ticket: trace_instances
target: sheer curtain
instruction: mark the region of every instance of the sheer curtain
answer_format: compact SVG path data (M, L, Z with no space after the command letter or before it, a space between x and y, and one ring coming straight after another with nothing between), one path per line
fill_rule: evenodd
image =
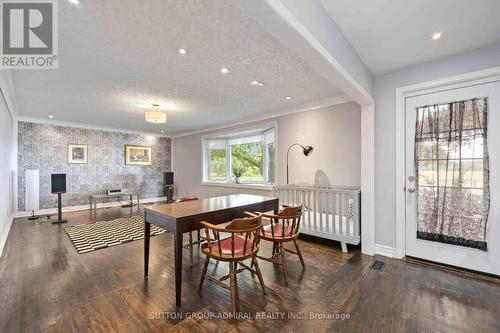
M444 104L426 106L417 108L417 115L414 153L417 189L417 238L487 250L486 229L490 202L489 195L489 167L487 143L487 98L474 99Z

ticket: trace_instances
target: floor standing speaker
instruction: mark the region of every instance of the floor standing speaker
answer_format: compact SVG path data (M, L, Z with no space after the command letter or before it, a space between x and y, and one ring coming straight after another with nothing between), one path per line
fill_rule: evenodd
M57 194L58 196L58 218L57 220L52 222L54 224L63 223L67 222L67 220L62 218L62 194L67 192L66 191L66 174L52 174L51 177L51 190L52 194Z
M174 173L172 172L164 172L164 181L165 195L167 198L167 202L173 202L174 190Z
M35 210L39 210L39 185L40 183L39 170L25 170L25 210L32 211L32 215L29 218L29 220L34 220L39 219L39 216L35 216Z

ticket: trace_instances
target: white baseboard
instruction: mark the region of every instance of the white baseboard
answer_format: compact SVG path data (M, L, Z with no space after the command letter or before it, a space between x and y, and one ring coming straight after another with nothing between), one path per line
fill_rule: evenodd
M89 210L89 204L85 205L63 207L62 210L63 213L79 211L85 210ZM57 208L51 208L49 209L43 209L35 211L35 215L49 215L57 213ZM165 197L157 197L155 198L150 198L140 199L139 201L141 204L146 203L150 203L162 201L166 201L168 199ZM121 204L118 202L110 202L108 203L98 203L96 208L104 208L120 206ZM22 212L17 212L13 214L13 218L23 217L27 217L31 215L31 211L20 211Z
M3 254L3 251L7 240L14 217L12 214L9 218L9 220L5 229L3 233L0 237L0 258Z
M391 258L396 258L395 252L396 254L396 250L394 247L384 246L386 245L375 244L375 254L385 256Z

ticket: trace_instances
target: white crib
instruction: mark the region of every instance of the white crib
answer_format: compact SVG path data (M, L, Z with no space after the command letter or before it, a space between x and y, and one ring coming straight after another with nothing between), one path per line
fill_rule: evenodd
M274 188L275 194L280 200L280 204L302 204L304 209L300 227L301 233L342 242L341 243L342 251L347 253L347 244L359 245L360 241L360 189L355 187L344 187L340 186L330 187L324 187L313 185L281 185Z

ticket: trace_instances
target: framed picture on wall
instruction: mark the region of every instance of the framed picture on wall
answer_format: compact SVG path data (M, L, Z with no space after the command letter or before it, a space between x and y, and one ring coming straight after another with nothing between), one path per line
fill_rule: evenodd
M152 165L152 161L153 157L152 152L152 146L143 146L129 145L125 145L125 164L135 166L148 166Z
M88 145L84 144L68 144L68 163L71 164L87 164L88 162Z

